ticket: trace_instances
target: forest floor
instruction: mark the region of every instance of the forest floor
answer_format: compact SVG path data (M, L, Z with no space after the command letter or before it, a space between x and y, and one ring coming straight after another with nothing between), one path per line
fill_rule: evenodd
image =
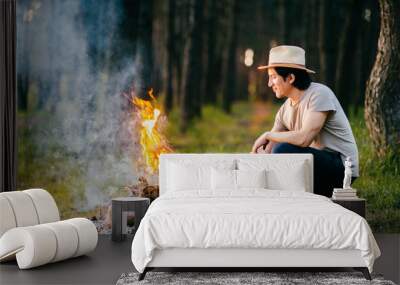
M185 134L179 133L179 116L176 112L172 112L169 117L169 122L166 136L176 152L181 153L187 152L196 153L246 153L250 152L253 142L261 133L271 129L274 121L274 117L280 105L265 102L239 103L233 104L232 113L228 115L215 107L207 106L203 108L203 114L202 118L194 122ZM374 232L396 233L400 232L400 158L393 155L381 158L376 156L363 116L363 108L351 113L349 118L359 150L360 166L360 177L354 182L353 186L358 192L358 196L367 199L367 219Z
M234 103L231 114L227 114L217 107L211 106L205 106L202 110L202 117L193 122L185 134L182 134L179 130L179 113L176 111L171 112L168 118L169 122L166 134L166 136L176 152L196 152L201 153L205 152L212 153L239 153L237 152L246 153L250 152L255 139L264 131L268 130L272 127L274 120L274 115L278 109L278 106L265 102L254 102L250 104L247 102Z

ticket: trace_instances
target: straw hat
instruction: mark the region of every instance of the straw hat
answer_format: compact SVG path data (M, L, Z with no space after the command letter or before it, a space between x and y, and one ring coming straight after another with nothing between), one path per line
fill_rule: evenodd
M285 67L301 69L306 71L309 73L315 73L315 71L305 68L305 52L302 48L295 46L282 45L272 48L269 53L269 60L268 65L264 66L259 66L258 69L260 70L267 69L273 67Z

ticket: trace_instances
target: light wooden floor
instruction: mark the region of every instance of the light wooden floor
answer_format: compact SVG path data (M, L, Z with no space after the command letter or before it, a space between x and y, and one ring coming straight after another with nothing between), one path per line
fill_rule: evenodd
M121 274L125 272L133 272L134 268L131 262L130 253L131 240L127 240L123 242L118 243L110 241L110 236L101 235L96 250L87 256L84 256L28 270L19 270L15 262L9 262L0 265L0 285L19 284L115 284ZM380 273L384 274L385 278L393 281L398 284L400 281L400 234L375 234L376 239L382 252L382 256L375 262L374 272Z

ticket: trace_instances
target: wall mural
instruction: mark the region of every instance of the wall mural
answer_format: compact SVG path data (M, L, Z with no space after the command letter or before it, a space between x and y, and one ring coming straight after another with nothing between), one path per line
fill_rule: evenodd
M375 232L398 232L400 228L400 163L395 140L396 124L388 125L384 133L375 122L396 112L397 104L388 102L382 114L376 114L374 91L366 84L369 78L376 81L379 76L379 67L371 74L377 54L380 20L378 0L355 1L351 4L340 1L179 0L17 0L18 171L17 189L43 188L49 191L56 200L63 218L85 216L96 220L100 230L108 230L110 226L110 205L112 197L133 195L155 198L158 194L158 158L161 153L179 152L196 153L249 153L256 138L262 133L271 129L277 111L282 103L267 85L267 74L257 71L257 66L266 65L269 48L282 44L297 45L306 49L307 66L316 71L311 80L325 84L333 90L349 119L358 146L360 162L360 176L353 184L359 196L367 199L367 220Z

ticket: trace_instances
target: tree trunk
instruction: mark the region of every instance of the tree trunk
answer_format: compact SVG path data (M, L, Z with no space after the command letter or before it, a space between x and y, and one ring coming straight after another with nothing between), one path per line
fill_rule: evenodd
M400 154L400 51L400 2L397 0L380 0L380 11L381 23L377 56L367 85L365 105L365 115L366 123L377 153L381 156L391 153L396 154Z
M336 24L332 22L334 7L333 2L330 0L328 1L322 1L319 8L320 10L320 19L321 23L319 27L319 44L320 66L320 81L329 86L333 88L335 77L335 45L336 41L334 37L333 27Z
M351 9L347 16L340 44L338 62L335 79L336 81L335 91L345 112L348 111L352 96L354 96L356 79L354 66L355 64L355 57L357 45L357 37L359 34L360 22L362 11L362 0L353 0L351 4Z
M174 38L175 32L175 4L175 0L169 0L168 11L168 25L167 54L167 81L166 83L167 85L165 103L165 109L167 113L172 109L173 105L173 66L175 55L175 42Z
M18 97L18 110L23 111L27 111L28 107L28 100L29 80L29 75L28 71L19 71L18 75L17 76L17 87L18 93L17 91Z
M365 6L364 22L363 28L361 34L361 57L360 80L360 94L356 99L354 103L354 111L357 112L365 101L365 96L367 81L374 63L376 57L377 45L379 34L379 3L375 0L369 0L364 2Z
M237 76L237 65L236 57L237 44L238 24L238 20L239 10L238 8L239 4L237 0L232 0L231 23L230 21L231 31L230 40L228 50L227 66L225 80L223 96L223 108L225 112L230 113L233 100L235 99Z
M135 90L137 94L140 98L146 98L147 93L152 86L153 56L152 32L153 28L152 26L153 8L153 0L141 0L139 5L138 34L136 52L136 61L137 75L135 86Z
M204 91L203 85L204 79L203 57L204 53L203 32L204 34L204 1L195 0L194 10L194 20L195 24L193 30L192 29L193 34L191 37L193 40L194 47L193 54L193 62L195 71L192 78L193 82L193 90L190 91L193 95L193 103L194 113L195 117L201 117L202 114L201 111L204 99L202 91Z
M191 0L189 22L190 28L189 39L185 48L184 63L184 76L181 103L181 131L186 131L189 124L195 116L200 116L200 108L202 99L200 89L201 91L202 65L202 35L203 1Z
M216 79L217 70L216 47L216 39L218 26L217 23L217 5L216 0L210 0L208 3L208 10L207 33L207 66L206 81L205 85L206 87L204 99L205 103L215 104L217 101L217 89L218 83Z
M173 64L174 64L174 85L175 89L174 100L174 104L180 107L182 106L183 82L184 78L183 69L186 42L188 41L189 35L188 37L189 30L188 26L189 21L188 16L189 12L189 6L186 0L176 0L176 8L177 20L175 28L176 28L174 40L175 40L175 44L176 52Z
M318 53L319 31L319 23L320 19L319 10L320 1L316 0L312 0L307 7L306 11L309 13L306 17L305 24L307 28L306 36L307 40L307 45L304 47L306 51L307 61L307 65L318 73L314 76L318 79L319 75L320 65Z
M31 26L27 19L24 15L30 4L26 1L20 1L18 4L20 5L17 11L18 23L17 44L18 49L17 50L17 97L18 111L28 111L28 97L30 77L30 48L29 44L31 43L31 35L32 33L30 28Z
M302 44L303 39L301 33L303 32L302 29L304 19L300 16L303 14L303 9L305 5L302 1L292 0L281 0L279 9L280 17L284 17L281 21L282 25L281 30L282 28L283 39L282 43L286 45L297 45Z
M277 4L277 10L279 25L278 24L279 30L279 35L278 39L280 42L280 44L289 44L287 43L286 42L286 38L287 32L285 31L289 28L286 25L286 21L287 17L286 14L287 14L285 1L283 0L279 0L279 1Z

